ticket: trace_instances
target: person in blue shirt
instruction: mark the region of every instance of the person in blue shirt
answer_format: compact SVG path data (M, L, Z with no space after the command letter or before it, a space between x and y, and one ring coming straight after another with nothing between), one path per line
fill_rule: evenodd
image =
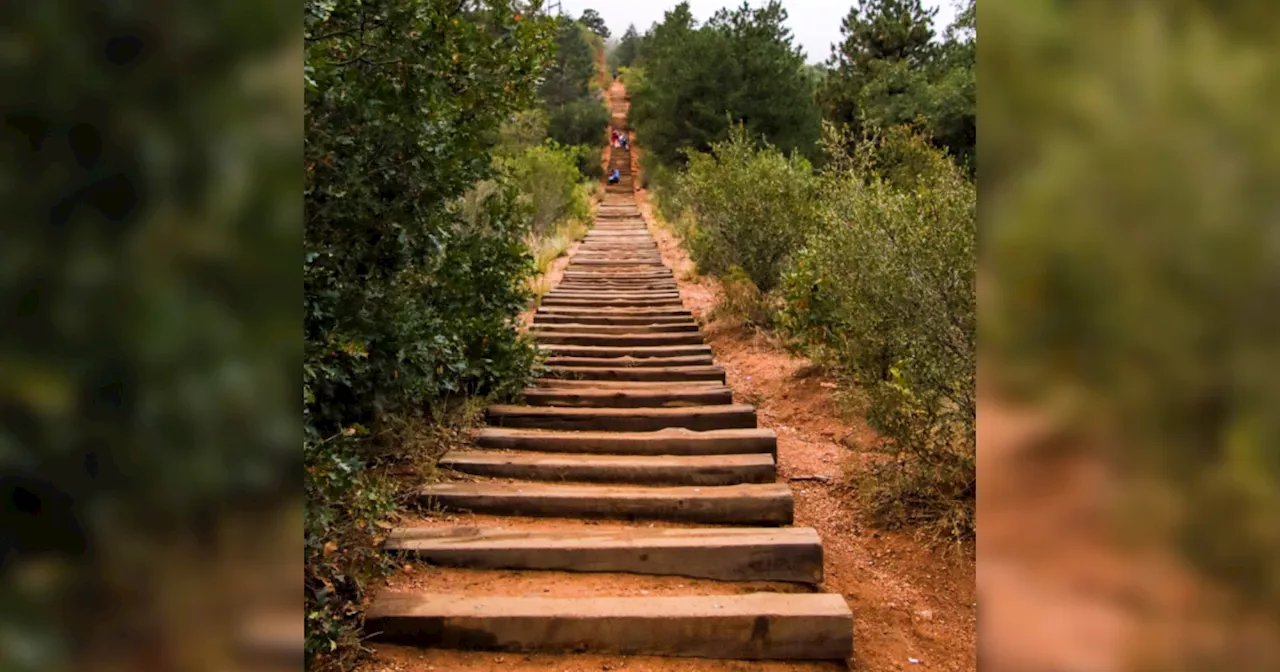
M619 170L615 168L610 175L608 179L608 184L617 184L620 180L620 174Z

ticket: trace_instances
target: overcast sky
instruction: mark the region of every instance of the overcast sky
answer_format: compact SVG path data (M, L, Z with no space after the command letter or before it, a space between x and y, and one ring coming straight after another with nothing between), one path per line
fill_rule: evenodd
M788 24L796 41L805 52L808 62L815 63L823 61L830 55L831 45L839 41L841 22L855 4L855 0L781 0L789 15ZM678 0L562 0L563 11L576 18L587 8L595 9L605 20L614 37L620 37L629 24L635 24L639 32L644 33L653 23L661 21L666 11L678 4ZM704 22L717 10L725 7L736 8L742 4L742 0L688 0L695 19ZM923 0L924 6L939 8L935 18L935 32L941 34L954 18L956 12L954 0ZM749 0L750 6L761 6L766 0Z

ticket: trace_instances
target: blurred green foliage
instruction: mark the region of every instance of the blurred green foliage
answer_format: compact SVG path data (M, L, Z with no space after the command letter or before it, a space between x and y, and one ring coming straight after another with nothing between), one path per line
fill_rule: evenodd
M596 10L588 8L584 10L578 20L579 22L602 40L610 38L610 32L604 20Z
M1273 2L1093 3L983 2L982 23L989 36L983 48L983 271L992 281L991 302L982 313L984 342L1006 389L1037 396L1072 391L1081 425L1105 427L1115 443L1114 460L1134 482L1154 483L1164 497L1143 519L1186 559L1250 610L1280 617L1280 385L1275 373L1280 367L1280 248L1276 239L1280 173L1280 136L1275 131L1275 111L1280 108L1280 25ZM1226 646L1198 669L1274 669Z
M531 219L515 185L496 169L492 157L502 129L517 112L535 107L538 83L551 55L555 25L549 19L522 14L518 3L507 0L461 3L438 0L308 0L305 6L305 181L303 418L307 505L306 540L307 659L320 664L346 665L357 640L348 626L359 618L360 581L374 563L372 532L393 505L392 494L373 466L413 425L412 419L462 397L500 395L521 389L530 374L536 350L516 330L514 320L530 298L525 284L533 265L523 241ZM481 180L492 178L494 186L476 198L464 199ZM314 654L331 652L338 657L315 660Z
M628 119L655 158L668 166L682 163L685 151L707 152L714 143L728 139L732 126L741 122L752 136L761 136L787 154L797 151L810 158L816 155L820 122L810 78L805 74L803 56L785 25L787 12L774 0L757 9L745 4L735 10L718 10L705 25L697 26L687 2L677 5L645 36L643 56L637 67L644 69L644 76L627 80L632 103Z
M187 618L216 639L225 635L206 608L213 599L195 599L178 584L209 568L181 565L179 558L217 558L219 525L234 515L262 516L297 493L298 270L285 261L296 252L301 218L299 203L296 9L274 3L194 2L178 0L161 12L135 3L0 3L0 191L7 222L0 246L0 302L9 321L0 337L0 541L0 670L175 668L190 662L163 609L166 601L188 600Z

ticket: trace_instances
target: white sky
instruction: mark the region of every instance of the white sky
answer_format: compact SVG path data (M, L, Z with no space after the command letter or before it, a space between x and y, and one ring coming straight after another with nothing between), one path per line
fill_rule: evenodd
M787 23L792 32L794 41L804 50L808 63L823 62L830 54L832 45L840 40L840 24L855 4L855 0L781 0L789 15ZM613 37L620 37L629 24L634 23L639 33L644 33L653 23L661 21L666 11L677 5L679 0L562 0L562 10L576 18L587 8L595 9L604 19ZM698 22L704 22L718 9L740 7L743 0L689 0L691 10ZM935 18L935 33L940 35L956 16L955 0L923 0L922 5L939 8ZM766 0L747 0L752 7L764 5Z

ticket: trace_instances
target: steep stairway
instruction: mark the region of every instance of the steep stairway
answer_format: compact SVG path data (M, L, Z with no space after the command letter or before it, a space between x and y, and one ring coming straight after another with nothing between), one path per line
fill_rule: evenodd
M423 488L422 500L444 509L517 519L555 518L566 524L552 528L511 525L395 529L387 547L436 566L558 572L613 572L751 582L805 583L795 591L609 597L566 594L522 595L383 593L367 609L367 630L385 640L421 646L485 650L608 653L737 659L844 660L852 656L852 613L842 596L812 592L823 576L822 544L815 529L791 527L794 505L789 485L776 482L776 434L758 425L754 407L735 403L723 369L715 364L636 206L629 151L614 147L611 162L622 174L621 183L609 186L595 225L570 261L562 280L542 301L530 329L548 355L546 375L526 391L522 404L492 406L472 449L448 452L439 465L465 476Z

